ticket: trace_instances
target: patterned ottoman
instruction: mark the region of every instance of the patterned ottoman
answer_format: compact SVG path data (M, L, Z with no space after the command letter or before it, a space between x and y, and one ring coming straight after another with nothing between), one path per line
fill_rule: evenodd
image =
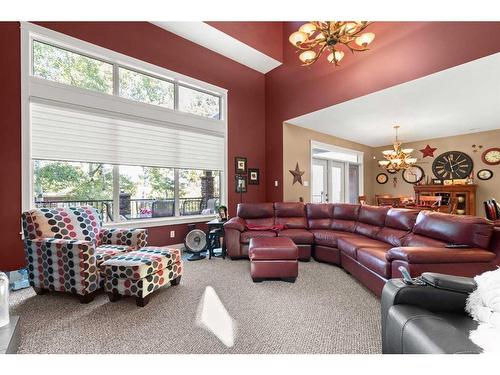
M118 301L122 295L135 296L137 305L143 307L149 302L149 298L151 293L170 282L171 285L178 285L180 281L183 269L180 250L164 247L145 247L138 250L126 253L116 255L105 261L100 266L102 274L105 277L104 288L108 295L111 302Z

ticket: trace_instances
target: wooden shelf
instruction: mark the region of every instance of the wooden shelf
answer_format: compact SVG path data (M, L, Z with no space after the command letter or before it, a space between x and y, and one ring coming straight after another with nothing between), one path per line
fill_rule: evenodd
M443 201L447 198L453 198L458 200L457 214L470 215L476 215L476 195L477 185L414 185L415 197L418 202L420 196L443 196Z

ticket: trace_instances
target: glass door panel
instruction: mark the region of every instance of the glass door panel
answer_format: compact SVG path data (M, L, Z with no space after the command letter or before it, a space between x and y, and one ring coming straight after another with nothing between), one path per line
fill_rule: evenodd
M359 165L353 164L349 164L349 182L348 187L349 191L348 200L349 203L354 204L358 203L359 195Z
M319 203L328 202L328 184L327 173L328 169L326 160L317 159L313 159L312 182L312 203Z
M344 175L345 177L344 170L344 164L332 161L330 170L331 174L331 179L330 177L331 184L330 201L333 203L343 203L345 200L344 188L345 184Z

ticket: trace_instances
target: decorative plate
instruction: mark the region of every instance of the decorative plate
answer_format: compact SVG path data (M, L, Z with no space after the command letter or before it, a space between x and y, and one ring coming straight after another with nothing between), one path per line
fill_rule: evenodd
M493 177L493 173L491 170L487 169L482 169L478 171L477 174L478 179L483 180L488 180L492 178Z
M388 178L387 174L383 173L379 173L376 177L376 181L380 184L384 184L388 182Z

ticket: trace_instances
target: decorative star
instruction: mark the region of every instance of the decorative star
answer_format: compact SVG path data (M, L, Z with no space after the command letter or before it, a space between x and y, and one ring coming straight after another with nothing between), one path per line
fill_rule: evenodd
M293 181L292 185L298 182L302 185L303 184L302 180L302 176L305 172L304 171L300 171L299 167L298 162L297 162L295 170L289 170L289 171L293 176Z
M438 148L434 148L430 147L427 143L427 145L424 149L418 150L423 153L423 158L427 157L428 156L430 157L434 157L434 151Z

